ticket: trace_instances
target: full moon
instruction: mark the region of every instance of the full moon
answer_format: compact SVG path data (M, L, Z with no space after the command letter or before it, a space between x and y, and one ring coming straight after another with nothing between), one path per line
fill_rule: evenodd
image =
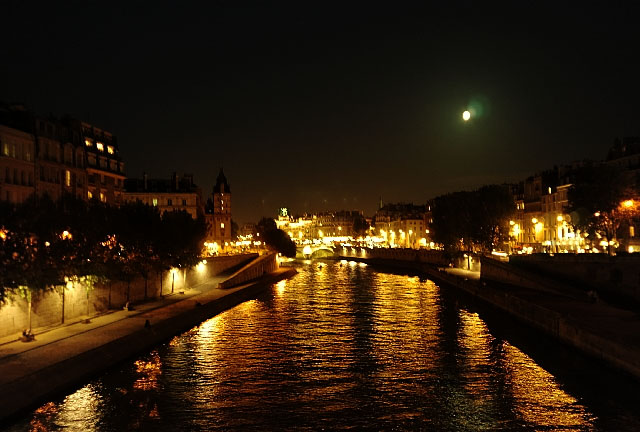
M464 111L462 115L462 117L464 121L468 121L470 119L471 115L472 114L468 111Z

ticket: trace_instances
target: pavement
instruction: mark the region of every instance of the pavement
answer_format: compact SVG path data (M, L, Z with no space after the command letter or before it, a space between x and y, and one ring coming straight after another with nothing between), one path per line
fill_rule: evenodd
M480 278L480 271L475 271L457 268L443 268L443 270L447 273L460 277L472 280L479 280Z
M218 288L218 284L230 275L225 274L214 277L203 283L192 287L183 294L175 294L134 306L135 310L116 310L90 319L88 323L78 321L37 333L33 342L22 342L13 337L0 341L0 420L16 413L99 372L125 358L163 341L181 331L186 330L208 318L251 297L259 287L292 275L296 271L289 268L283 268L249 283L229 288Z
M63 325L57 325L34 329L35 340L28 342L19 341L19 333L0 338L0 367L6 357L30 351L55 342L79 335L122 320L140 315L158 308L161 308L206 292L218 289L218 283L226 279L229 275L218 275L203 283L192 287L182 293L167 294L160 299L156 299L134 305L135 309L131 311L121 310L112 310L97 316L81 316L67 322Z

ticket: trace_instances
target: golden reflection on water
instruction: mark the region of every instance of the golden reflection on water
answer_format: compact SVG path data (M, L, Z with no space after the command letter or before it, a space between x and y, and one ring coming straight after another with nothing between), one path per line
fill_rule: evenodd
M146 391L158 389L158 379L162 372L162 362L156 349L150 355L148 359L140 359L135 361L134 363L138 377L132 387L136 390L141 390Z
M135 412L125 424L134 428L170 423L175 416L197 428L248 429L253 420L256 429L277 429L279 419L298 415L298 422L309 430L339 428L458 430L593 430L595 419L580 402L563 390L553 377L517 348L493 336L479 314L462 309L433 282L413 276L382 273L354 262L326 263L308 262L293 279L276 283L272 295L243 303L208 320L183 335L173 338L168 345L134 362L125 384L115 388L125 393L119 397ZM92 430L102 419L100 391L89 384L60 403L45 404L35 412L31 425L33 430L50 430L50 425L66 424L78 430ZM164 405L156 402L165 397Z
M287 280L285 279L282 280L275 284L276 289L276 293L278 296L282 296L285 292L285 291Z
M531 358L515 347L504 341L504 354L506 361L506 369L510 384L509 389L515 401L514 408L525 421L546 428L553 428L557 430L575 430L579 427L593 426L595 419L575 398L561 389L552 375L533 362Z
M460 371L464 371L464 383L467 394L473 398L478 412L498 411L501 400L507 392L513 410L524 423L534 425L539 428L558 430L588 430L594 427L593 418L577 400L562 389L552 376L519 349L502 340L496 347L495 339L489 332L488 328L478 314L461 309L459 313L460 325L458 336L458 343L462 350Z
M100 419L102 400L99 390L92 384L88 384L65 398L61 403L49 402L36 409L30 424L30 431L48 431L53 430L52 424L56 425L55 430L64 429L78 431L94 430Z

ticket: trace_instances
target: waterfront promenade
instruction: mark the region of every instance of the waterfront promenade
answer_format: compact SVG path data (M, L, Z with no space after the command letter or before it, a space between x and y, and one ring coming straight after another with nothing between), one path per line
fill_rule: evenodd
M0 339L0 421L79 383L97 373L127 358L166 340L179 332L187 330L214 315L254 296L271 283L295 274L295 270L282 268L250 282L229 288L219 288L220 284L233 275L222 275L211 278L205 282L189 288L182 293L136 305L134 310L116 310L93 318L86 324L82 320L63 326L57 327L36 335L36 341L25 343L10 337Z

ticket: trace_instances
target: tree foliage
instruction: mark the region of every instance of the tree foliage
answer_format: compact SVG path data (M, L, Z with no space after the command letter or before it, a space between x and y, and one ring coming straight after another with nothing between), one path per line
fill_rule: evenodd
M444 246L450 252L463 251L472 251L489 252L500 245L508 239L509 219L514 212L515 206L512 198L505 187L497 185L489 185L474 191L456 192L440 196L434 199L432 215L432 235L434 240Z
M152 270L160 271L172 267L190 267L198 262L206 230L204 220L194 220L185 212L166 213L162 218L156 208L139 203L124 204L120 207L111 207L97 201L86 202L67 195L55 203L46 197L32 198L17 206L4 202L0 203L0 302L10 293L26 289L32 294L63 285L68 280L114 280L129 281L140 274L146 279Z
M258 232L267 246L287 257L295 258L296 252L296 246L292 239L282 230L277 228L275 221L273 219L264 217L258 222L257 226Z
M369 225L363 215L357 215L354 219L354 220L352 228L354 235L359 236L365 236L367 233L369 229Z
M608 241L616 238L617 232L621 225L639 216L636 204L627 208L623 203L628 200L639 200L638 176L629 171L623 171L608 165L588 165L575 171L572 185L568 194L570 208L571 224L577 229L589 235L593 239L602 238Z

